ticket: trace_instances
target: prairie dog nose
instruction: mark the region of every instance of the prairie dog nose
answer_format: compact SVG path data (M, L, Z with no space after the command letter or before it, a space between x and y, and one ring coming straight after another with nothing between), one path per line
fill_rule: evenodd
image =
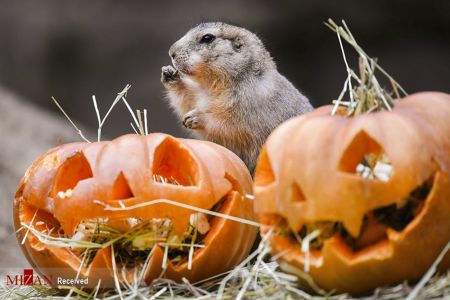
M172 59L176 59L175 58L177 55L177 48L175 44L174 44L170 47L169 51L169 55Z

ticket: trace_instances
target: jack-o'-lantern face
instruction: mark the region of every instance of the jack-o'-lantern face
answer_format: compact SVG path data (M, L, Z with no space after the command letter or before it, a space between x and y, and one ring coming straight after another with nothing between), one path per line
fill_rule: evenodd
M114 267L118 270L126 269L126 276L132 278L138 265L142 267L146 264L144 279L148 282L164 273L166 277L179 281L183 277L195 281L226 271L241 261L248 253L256 235L255 227L219 217L214 217L188 208L191 207L215 211L245 219L253 219L252 202L243 196L252 192L251 178L244 164L230 151L213 143L175 138L162 134L151 134L146 137L135 135L126 135L110 142L68 144L53 149L42 156L30 167L22 181L16 196L14 210L18 232L19 241L24 240L23 249L29 261L43 274L74 279L79 270L81 277L89 277L90 284L95 286L100 278L106 288L112 283ZM180 205L163 202L147 205L150 200L167 199Z
M384 111L347 118L330 114L332 108L328 106L284 123L270 136L262 152L256 172L255 185L255 209L261 220L266 225L262 232L274 227L271 241L272 252L280 254L280 264L288 272L307 269L318 285L326 289L341 292L360 293L379 286L398 283L404 280L416 280L423 275L450 238L450 95L438 93L419 93L398 101L392 112ZM308 251L302 250L299 244L309 234ZM441 265L447 269L450 265L450 258Z

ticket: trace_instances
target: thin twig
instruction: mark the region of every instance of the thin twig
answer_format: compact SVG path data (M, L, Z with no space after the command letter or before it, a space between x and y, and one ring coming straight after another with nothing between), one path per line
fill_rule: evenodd
M54 97L52 96L51 98L54 102L56 105L64 115L71 124L75 129L80 137L85 141L89 143L91 142L84 136L82 132L75 124L64 110L62 107Z
M423 288L433 275L435 273L438 266L445 256L450 250L450 240L433 263L430 268L415 287L414 288L405 300L411 300L415 299Z
M98 200L94 200L94 203L104 206L105 210L114 211L121 211L132 210L144 207L163 203L181 207L191 210L200 212L206 214L212 215L218 217L254 226L259 227L262 225L257 222L229 215L205 209L182 203L167 199L157 199L155 200L151 200L147 202L144 202L137 204L125 207L114 207L107 204L103 202Z

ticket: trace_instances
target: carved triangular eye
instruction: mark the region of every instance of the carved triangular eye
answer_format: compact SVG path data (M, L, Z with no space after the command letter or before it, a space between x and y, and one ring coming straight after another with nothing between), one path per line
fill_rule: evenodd
M129 184L122 171L120 173L115 182L113 187L112 194L110 199L113 200L119 200L126 199L134 197L134 196L129 186Z
M273 169L266 150L264 147L261 153L257 167L255 178L255 185L258 186L267 186L274 182L275 181L275 177Z
M365 179L374 179L384 181L388 181L392 175L393 169L392 164L381 145L363 130L362 129L354 138L345 151L339 163L339 171L358 175Z
M153 180L160 183L187 186L195 186L198 182L198 169L196 161L191 155L191 153L178 142L172 138L166 138L156 149L155 151L152 170Z
M78 183L83 180L94 177L89 163L86 158L82 152L79 152L74 155L66 159L64 163L60 166L58 171L56 175L55 182L53 188L52 195L54 196L59 193L64 193L73 190Z

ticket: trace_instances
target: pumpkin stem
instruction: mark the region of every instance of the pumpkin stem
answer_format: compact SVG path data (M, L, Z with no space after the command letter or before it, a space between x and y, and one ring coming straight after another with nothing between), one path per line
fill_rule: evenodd
M338 98L333 101L334 107L332 111L332 116L337 113L342 114L348 117L370 112L383 110L384 109L390 111L395 103L393 97L401 98L400 93L406 96L406 91L382 68L378 64L375 58L369 57L356 41L345 22L342 19L342 26L338 25L331 19L324 24L335 32L336 32L346 68L347 73L347 77L344 83L344 86ZM342 39L352 46L359 56L359 76L349 66L342 41ZM376 70L380 72L388 79L393 91L389 91L382 87L375 75ZM349 101L342 101L347 92L349 96Z

